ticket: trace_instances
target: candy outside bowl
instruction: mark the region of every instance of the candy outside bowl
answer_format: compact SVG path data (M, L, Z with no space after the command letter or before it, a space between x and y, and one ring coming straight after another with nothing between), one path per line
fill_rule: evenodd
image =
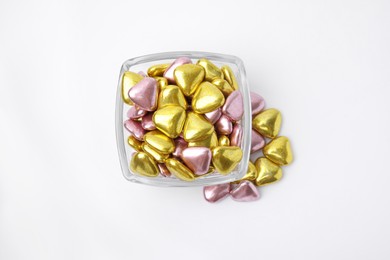
M164 186L168 187L175 186L206 186L231 182L238 180L246 174L248 165L251 146L251 131L252 127L251 104L249 88L246 77L245 69L242 60L234 56L222 54L203 52L182 51L178 52L172 52L160 53L142 56L126 60L121 67L117 90L116 105L116 135L117 145L120 163L123 174L126 179L132 182L158 186ZM238 89L242 95L244 112L240 122L242 129L242 137L240 147L242 151L242 158L233 171L226 175L221 174L217 172L196 177L193 181L186 181L173 177L165 177L161 175L154 177L149 177L137 174L131 171L129 166L132 154L137 151L127 144L129 134L124 127L124 122L128 119L127 112L130 106L123 101L122 94L122 86L123 74L127 71L131 71L137 73L141 71L146 72L152 66L158 64L171 63L176 59L181 57L188 57L194 64L199 59L206 58L219 67L227 65L231 68L236 78L238 85Z

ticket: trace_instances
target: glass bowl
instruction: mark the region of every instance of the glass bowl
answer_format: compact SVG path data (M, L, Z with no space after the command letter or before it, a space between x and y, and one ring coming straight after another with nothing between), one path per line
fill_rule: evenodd
M122 171L125 178L132 182L160 186L188 186L206 186L225 183L235 181L243 177L247 170L250 153L251 133L252 124L250 95L244 65L241 59L234 56L222 54L204 52L184 51L172 52L160 53L142 56L126 60L121 67L117 90L116 107L116 135L118 152ZM194 181L188 182L172 177L156 176L158 177L148 177L139 175L132 172L129 167L131 156L135 150L127 144L127 139L130 134L124 130L123 122L127 119L127 111L130 106L123 102L121 93L122 79L124 71L130 71L137 72L142 71L146 73L147 69L153 65L173 62L175 59L183 56L191 59L195 64L198 59L206 58L219 67L226 65L230 66L235 76L239 86L239 90L243 96L244 113L241 120L242 134L241 148L243 153L242 159L233 171L227 175L223 175L216 172L212 174L197 177Z

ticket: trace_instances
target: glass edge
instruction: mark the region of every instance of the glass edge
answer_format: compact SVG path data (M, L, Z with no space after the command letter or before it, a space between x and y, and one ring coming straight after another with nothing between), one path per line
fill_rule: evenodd
M131 182L153 186L166 187L194 187L214 185L235 181L244 176L247 170L249 160L250 152L249 146L251 142L251 122L252 124L249 86L247 80L246 73L243 61L239 57L231 55L216 53L196 51L179 51L175 52L166 52L144 55L125 60L122 65L120 71L117 89L115 116L116 117L115 124L116 138L118 154L121 168L124 178ZM192 182L184 182L178 179L172 179L162 182L161 179L157 180L150 178L143 178L130 173L127 163L123 129L123 103L121 90L122 78L123 72L128 70L133 66L142 63L150 62L162 59L174 59L182 56L186 56L192 59L207 58L222 62L228 62L236 65L241 76L240 78L242 89L242 93L244 97L244 109L245 117L244 121L243 146L243 154L239 169L228 178L224 175L219 176L210 180L204 179L196 180Z

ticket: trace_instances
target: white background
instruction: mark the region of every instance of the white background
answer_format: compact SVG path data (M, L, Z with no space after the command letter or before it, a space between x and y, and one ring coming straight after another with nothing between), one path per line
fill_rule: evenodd
M390 1L188 1L106 1L2 1L0 5L0 259L309 259L390 259L390 167L389 163L390 127L390 34ZM261 199L253 203L236 203L229 198L218 204L209 204L202 199L202 188L157 188L129 183L122 176L117 156L114 126L114 103L120 66L125 59L145 54L176 50L198 50L236 55L244 60L251 88L265 97L268 106L280 109L283 115L282 134L291 138L295 159L294 163L284 169L284 178L278 183L261 189Z

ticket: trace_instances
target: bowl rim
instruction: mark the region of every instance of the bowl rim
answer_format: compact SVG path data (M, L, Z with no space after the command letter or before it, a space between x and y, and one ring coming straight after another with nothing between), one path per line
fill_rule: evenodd
M120 164L123 175L126 179L132 182L146 184L155 186L174 187L183 187L206 186L220 184L235 181L244 176L247 170L250 155L251 133L252 125L250 93L243 61L238 57L231 55L207 52L195 51L178 51L174 52L164 52L140 56L128 59L124 61L121 67L117 88L115 116L115 126L117 147ZM173 60L183 56L188 57L193 60L203 58L209 59L213 62L226 63L230 66L234 65L233 71L237 70L236 78L239 83L241 93L243 97L244 113L242 121L243 134L241 148L243 152L242 160L233 172L227 175L218 175L206 176L202 178L198 178L191 182L189 182L174 178L158 177L147 177L135 174L130 171L125 144L127 143L125 137L123 124L124 120L124 116L123 112L125 104L122 99L122 81L123 73L136 65L151 62L161 63L161 60Z

